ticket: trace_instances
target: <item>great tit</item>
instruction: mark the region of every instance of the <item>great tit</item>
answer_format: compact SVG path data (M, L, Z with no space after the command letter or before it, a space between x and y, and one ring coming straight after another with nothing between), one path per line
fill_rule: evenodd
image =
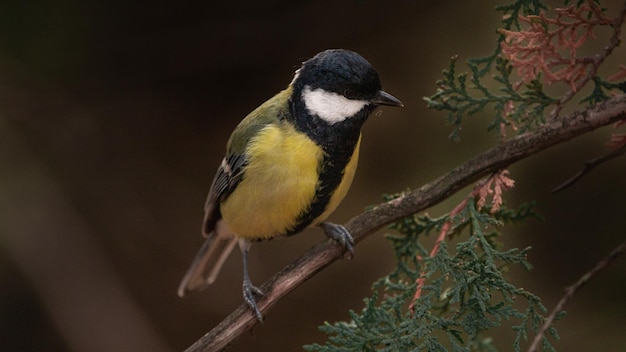
M357 53L341 49L325 50L301 64L288 87L258 107L242 120L232 133L226 147L226 155L216 173L205 204L205 215L201 231L206 239L181 282L178 293L181 297L204 288L215 280L223 263L238 242L243 258L243 298L260 322L262 317L255 298L264 293L250 282L248 271L248 252L252 242L293 235L310 226L320 226L327 236L335 240L351 255L353 248L353 239L345 227L325 221L345 196L353 180L357 165L362 124L379 105L403 106L399 100L382 90L379 76L370 63Z

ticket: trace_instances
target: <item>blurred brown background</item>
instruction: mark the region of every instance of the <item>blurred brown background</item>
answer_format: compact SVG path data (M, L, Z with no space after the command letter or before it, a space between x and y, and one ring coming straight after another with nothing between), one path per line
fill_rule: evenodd
M205 1L129 3L124 1L0 1L0 326L0 351L177 351L188 347L241 303L241 266L239 252L230 258L216 284L200 294L183 300L176 296L176 287L199 246L203 203L231 130L247 113L287 85L300 62L324 49L341 47L358 51L377 68L385 89L406 103L404 109L385 109L365 125L360 167L351 193L332 219L340 223L380 200L383 193L418 187L491 146L497 139L485 129L491 117L486 113L465 122L461 143L450 142L444 114L427 110L421 98L435 92L435 83L452 54L475 58L492 52L500 15L492 10L496 1L347 2L327 1L306 2L270 1L249 4ZM597 169L572 188L553 197L548 191L578 171L583 161L607 152L604 144L614 129L606 128L522 161L510 170L517 187L506 196L511 207L533 198L545 220L505 229L508 246L532 246L533 272L509 271L514 283L540 294L550 310L568 286L624 238L626 198L624 158L617 159ZM356 248L355 259L336 263L293 292L266 315L266 322L234 344L232 351L297 351L303 344L323 341L327 337L316 330L324 321L348 320L348 309L360 310L372 281L386 274L395 260L381 232ZM568 306L569 315L558 326L563 341L555 345L562 351L626 351L626 261L622 258L583 289ZM259 284L325 237L315 228L293 238L254 245L251 256L251 276ZM449 211L464 193L428 212L437 216ZM626 54L622 46L606 66L609 74ZM496 338L499 346L510 346L511 331L504 328Z

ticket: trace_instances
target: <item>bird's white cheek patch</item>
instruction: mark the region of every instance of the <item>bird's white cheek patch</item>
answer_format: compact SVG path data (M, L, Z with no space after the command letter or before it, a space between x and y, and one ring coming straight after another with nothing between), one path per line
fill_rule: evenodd
M320 89L311 90L311 88L307 86L303 89L302 98L309 113L313 115L316 115L331 124L341 122L354 115L367 105L369 101L361 100L352 100L338 94Z

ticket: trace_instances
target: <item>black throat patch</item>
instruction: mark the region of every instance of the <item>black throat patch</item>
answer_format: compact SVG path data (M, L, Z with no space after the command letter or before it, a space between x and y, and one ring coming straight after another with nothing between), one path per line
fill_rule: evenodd
M304 133L323 149L324 155L321 165L318 166L319 182L317 186L314 199L308 208L300 214L296 224L286 235L292 235L298 233L308 226L325 211L333 194L343 180L344 171L353 154L360 137L361 126L375 107L371 106L366 106L354 116L343 121L331 125L318 117L309 114L301 99L290 100L290 108L296 129Z

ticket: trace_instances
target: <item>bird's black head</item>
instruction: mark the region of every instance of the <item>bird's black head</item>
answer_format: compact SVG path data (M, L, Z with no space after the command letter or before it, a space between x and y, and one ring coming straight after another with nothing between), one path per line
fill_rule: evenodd
M361 100L368 101L374 99L381 89L381 83L377 73L368 61L358 54L349 50L337 49L332 49L321 52L307 61L303 62L302 66L296 73L293 84L296 89L303 89L306 85L312 90L321 89L327 92L335 93L351 100Z
M307 134L321 145L331 146L341 142L347 138L356 141L362 125L373 110L380 105L402 106L401 102L389 94L381 90L381 83L377 73L368 61L358 54L349 50L337 49L331 49L320 53L303 63L301 68L297 70L291 83L292 93L290 100L291 116L294 120L296 127Z

